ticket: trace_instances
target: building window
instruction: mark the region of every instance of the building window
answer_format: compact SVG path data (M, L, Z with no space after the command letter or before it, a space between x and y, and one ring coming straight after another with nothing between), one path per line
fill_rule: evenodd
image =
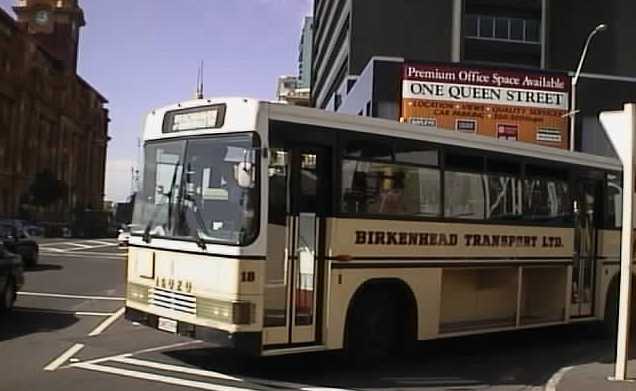
M488 16L479 16L478 21L479 33L479 37L489 38L493 38L494 28L494 24L495 18Z
M527 43L539 43L541 38L539 21L535 19L527 19L482 15L475 15L467 14L464 19L464 34L467 38L508 41Z

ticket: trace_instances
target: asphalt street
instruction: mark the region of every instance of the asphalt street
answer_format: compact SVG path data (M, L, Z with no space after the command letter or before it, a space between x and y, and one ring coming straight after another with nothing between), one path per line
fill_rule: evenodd
M153 390L179 390L194 389L226 391L284 389L309 391L333 390L540 390L562 368L577 364L597 362L611 356L612 342L597 336L592 327L572 326L424 342L418 345L410 355L388 359L377 366L364 368L354 366L340 353L307 354L257 359L247 359L205 343L154 330L128 322L121 317L125 287L125 249L119 249L114 240L80 240L67 239L42 241L40 264L26 272L26 284L20 294L14 311L0 318L0 390Z

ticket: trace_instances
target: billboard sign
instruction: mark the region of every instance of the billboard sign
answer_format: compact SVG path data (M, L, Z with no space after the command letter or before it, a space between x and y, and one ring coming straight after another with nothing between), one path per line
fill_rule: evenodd
M405 63L402 70L402 118L405 122L426 126L434 126L466 133L472 133L510 140L516 140L568 149L569 99L571 81L567 74L478 67L474 67L460 64L427 64Z

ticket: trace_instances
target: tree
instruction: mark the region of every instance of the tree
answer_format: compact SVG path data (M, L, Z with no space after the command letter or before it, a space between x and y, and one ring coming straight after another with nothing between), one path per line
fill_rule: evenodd
M56 178L49 170L43 170L35 175L34 179L29 189L31 205L45 208L64 198L67 193L67 186L65 182Z

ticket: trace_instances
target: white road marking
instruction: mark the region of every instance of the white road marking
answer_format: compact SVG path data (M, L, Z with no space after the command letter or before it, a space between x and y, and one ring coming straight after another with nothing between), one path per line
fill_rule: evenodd
M84 369L137 378L145 380L182 385L188 387L219 391L240 391L249 389L200 382L184 383L189 381L181 378L155 374L136 370L121 369L102 364L104 363L115 362L140 367L144 367L196 376L240 382L246 385L269 386L279 389L284 388L308 391L352 391L347 389L315 386L304 384L247 377L239 378L217 372L144 360L133 358L134 355L159 351L195 344L203 343L203 341L194 340L173 344L143 349L134 352L99 358L79 363L72 363L67 367Z
M78 299L97 300L120 301L125 301L125 297L118 297L96 296L79 295L61 294L52 293L30 292L24 292L22 291L17 293L20 296L28 296L45 297L67 299Z
M61 355L47 365L44 369L46 371L54 371L67 361L74 355L82 349L84 348L84 344L75 344Z
M49 309L44 309L22 308L17 307L12 310L19 312L26 312L43 313L62 314L82 316L102 316L104 317L113 315L113 312L96 312L74 311L57 310Z
M189 345L202 343L204 341L196 340L192 340L179 343L172 344L155 347L151 348L147 348L128 353L111 356L104 357L85 361L85 363L89 363L94 364L104 362L111 360L115 358L126 357L130 357L134 355L139 354L154 352L175 348L177 348Z
M244 380L242 379L216 372L180 366L172 365L151 361L142 360L126 357L116 357L109 360L111 361L138 366L146 367L150 368L182 373L204 377L216 378L226 380L241 382Z
M111 316L115 314L116 313L97 312L87 312L79 311L74 313L76 314L74 315L81 316Z
M545 391L556 391L556 388L558 384L561 380L565 374L565 373L574 368L573 366L568 366L570 367L564 367L562 368L551 377L546 384L544 388Z
M85 242L90 243L95 243L103 245L114 246L118 245L118 242L115 241L109 242L98 240L88 240Z
M199 389L217 391L253 391L251 389L213 384L173 377L142 372L99 365L88 363L80 363L76 364L72 364L71 367L90 370L123 376L164 383L174 385Z
M255 384L273 387L277 389L287 388L288 389L294 389L308 391L352 391L352 390L336 388L315 386L311 386L306 384L293 383L289 382L270 380L257 378L245 378L244 381Z
M90 246L86 249L92 249L108 247L113 247L118 246L115 244L101 244L103 245ZM70 249L66 251L73 252L81 251L87 248L80 248L78 249Z
M172 344L149 348L144 349L133 352L124 356L130 356L140 354L155 352L170 349L181 347L194 344L200 344L204 341L196 340L187 341L173 344Z
M66 245L78 247L83 248L90 248L93 246L81 243L73 242L65 242L62 244Z
M56 248L48 248L50 247L43 248L43 246L40 246L40 253L49 251L56 252L63 252L67 250Z
M100 334L104 331L114 322L125 313L125 307L123 307L106 319L88 334L88 336L96 336Z
M72 252L65 251L48 253L48 252L41 251L39 255L48 257L69 258L80 258L86 260L96 261L113 260L124 260L127 256L126 254L108 253L84 252Z
M300 388L300 390L307 391L349 391L349 390L337 388L325 387L302 387L304 388Z

